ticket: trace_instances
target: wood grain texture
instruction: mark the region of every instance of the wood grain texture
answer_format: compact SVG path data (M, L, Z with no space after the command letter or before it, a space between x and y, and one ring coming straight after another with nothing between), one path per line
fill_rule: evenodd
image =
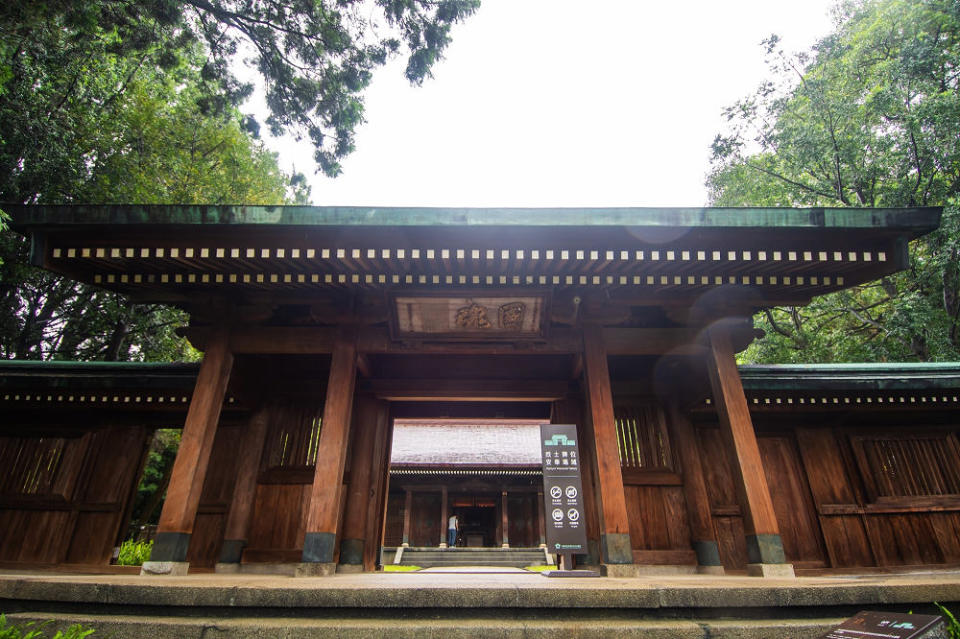
M668 404L668 423L673 449L679 458L682 472L684 504L689 523L692 541L716 541L711 519L709 499L704 478L702 462L693 427L689 419L679 408L675 399Z
M352 436L350 464L350 480L345 497L342 534L343 539L364 539L367 527L366 522L369 513L371 474L374 464L374 445L378 422L379 403L374 398L367 396L358 398L355 405L353 416Z
M262 407L250 416L245 426L237 457L237 470L234 490L224 532L224 538L232 540L247 540L253 513L259 469L264 446L269 418L269 408Z
M758 443L768 484L773 499L786 560L809 567L822 567L826 565L826 555L823 545L823 537L810 492L793 438L788 435L778 436L765 435L758 438Z
M389 403L378 400L377 423L374 442L374 463L371 469L371 484L370 493L372 497L368 506L368 510L363 562L365 571L375 571L379 558L381 543L385 544L385 533L387 517L387 503L389 491L389 472L393 427Z
M351 421L357 365L356 327L342 327L334 346L323 414L314 478L310 494L310 504L307 516L306 532L337 534L340 515L342 483Z
M744 526L746 534L779 534L779 527L766 479L754 429L733 353L729 331L721 325L710 330L709 337L710 342L708 372L724 440L735 462L731 469L741 504L745 509Z
M584 366L588 389L589 406L594 436L600 494L601 534L630 534L630 529L620 465L617 436L607 357L604 347L601 329L598 325L584 325Z
M221 328L212 334L202 362L186 419L158 527L158 532L181 533L191 533L202 491L218 421L232 366L233 356L229 349L227 329Z

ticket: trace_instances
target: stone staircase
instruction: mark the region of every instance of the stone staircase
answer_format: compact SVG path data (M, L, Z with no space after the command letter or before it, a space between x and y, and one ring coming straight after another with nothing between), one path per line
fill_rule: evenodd
M77 622L97 629L95 638L134 639L429 639L452 637L465 639L816 639L859 610L937 613L930 602L937 601L960 611L960 572L934 574L782 579L702 575L630 579L612 578L551 578L528 572L481 574L415 572L348 574L311 578L233 574L200 574L181 577L147 577L116 575L5 574L0 570L0 607L10 623L51 622L45 629L48 636Z
M547 563L544 551L540 548L461 548L409 547L403 549L399 565L410 566L418 566L422 568L468 566L503 567L521 568L533 565L543 565ZM395 563L397 548L382 548L382 565L390 565Z

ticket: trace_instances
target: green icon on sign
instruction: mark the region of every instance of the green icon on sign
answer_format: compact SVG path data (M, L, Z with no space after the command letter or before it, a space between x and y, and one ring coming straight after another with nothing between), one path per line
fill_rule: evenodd
M544 446L572 446L576 445L576 440L570 439L564 434L554 434L551 439L544 440Z

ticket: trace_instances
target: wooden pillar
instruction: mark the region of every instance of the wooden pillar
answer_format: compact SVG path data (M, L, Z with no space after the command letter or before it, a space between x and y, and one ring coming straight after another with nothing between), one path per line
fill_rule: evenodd
M180 444L169 482L150 561L144 564L141 574L185 574L187 570L187 553L223 402L230 376L233 360L229 345L229 328L219 326L211 335L200 368L181 437Z
M411 521L412 499L412 491L408 489L405 489L405 498L403 524L402 546L407 547L409 546Z
M334 560L340 514L342 483L348 443L357 367L356 327L341 327L333 348L329 378L325 400L314 478L309 499L301 564L297 571L298 575L306 576L331 573L335 570Z
M584 327L584 368L588 388L587 393L593 426L596 455L596 470L600 489L599 502L601 548L602 561L607 564L633 564L628 518L620 464L618 443L606 351L602 339L601 326L587 323Z
M448 490L447 486L441 486L441 501L440 542L439 547L444 548L448 547L447 540L447 532L448 528L447 521L449 517L448 500Z
M508 508L508 492L503 489L501 496L501 524L502 528L501 543L501 548L509 548L509 540L508 527L509 523Z
M253 511L258 476L269 421L270 411L269 407L260 407L247 421L237 460L238 471L234 490L225 528L224 539L217 566L217 572L229 571L239 566L248 537Z
M378 428L379 401L372 397L362 397L357 400L353 423L353 438L350 471L350 483L347 493L340 546L339 564L347 570L361 570L362 566L366 539L367 519L374 496L371 492L371 475L374 465L380 460L375 460L375 439Z
M364 571L375 571L378 563L385 529L387 504L389 492L389 471L392 441L393 423L387 402L379 400L378 425L375 443L375 464L372 469L371 492L374 496L369 505L364 556Z
M680 409L677 398L673 398L668 405L668 418L671 441L679 456L683 474L683 488L692 537L691 541L696 554L699 572L709 574L725 574L721 559L712 520L699 449L693 427L689 419Z
M735 359L728 326L718 325L709 330L708 369L713 395L724 440L734 464L732 470L741 505L744 510L744 525L748 554L748 568L751 573L766 576L793 576L792 566L786 563L777 520L763 468L759 449Z
M545 534L544 505L543 496L543 490L537 490L537 509L536 516L538 523L538 529L539 545L544 548L546 543Z

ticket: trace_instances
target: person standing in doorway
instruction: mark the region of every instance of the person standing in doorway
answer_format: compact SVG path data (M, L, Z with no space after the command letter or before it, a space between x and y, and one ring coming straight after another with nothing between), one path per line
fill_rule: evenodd
M448 520L448 547L456 547L457 535L459 529L459 520L456 514L452 514Z

